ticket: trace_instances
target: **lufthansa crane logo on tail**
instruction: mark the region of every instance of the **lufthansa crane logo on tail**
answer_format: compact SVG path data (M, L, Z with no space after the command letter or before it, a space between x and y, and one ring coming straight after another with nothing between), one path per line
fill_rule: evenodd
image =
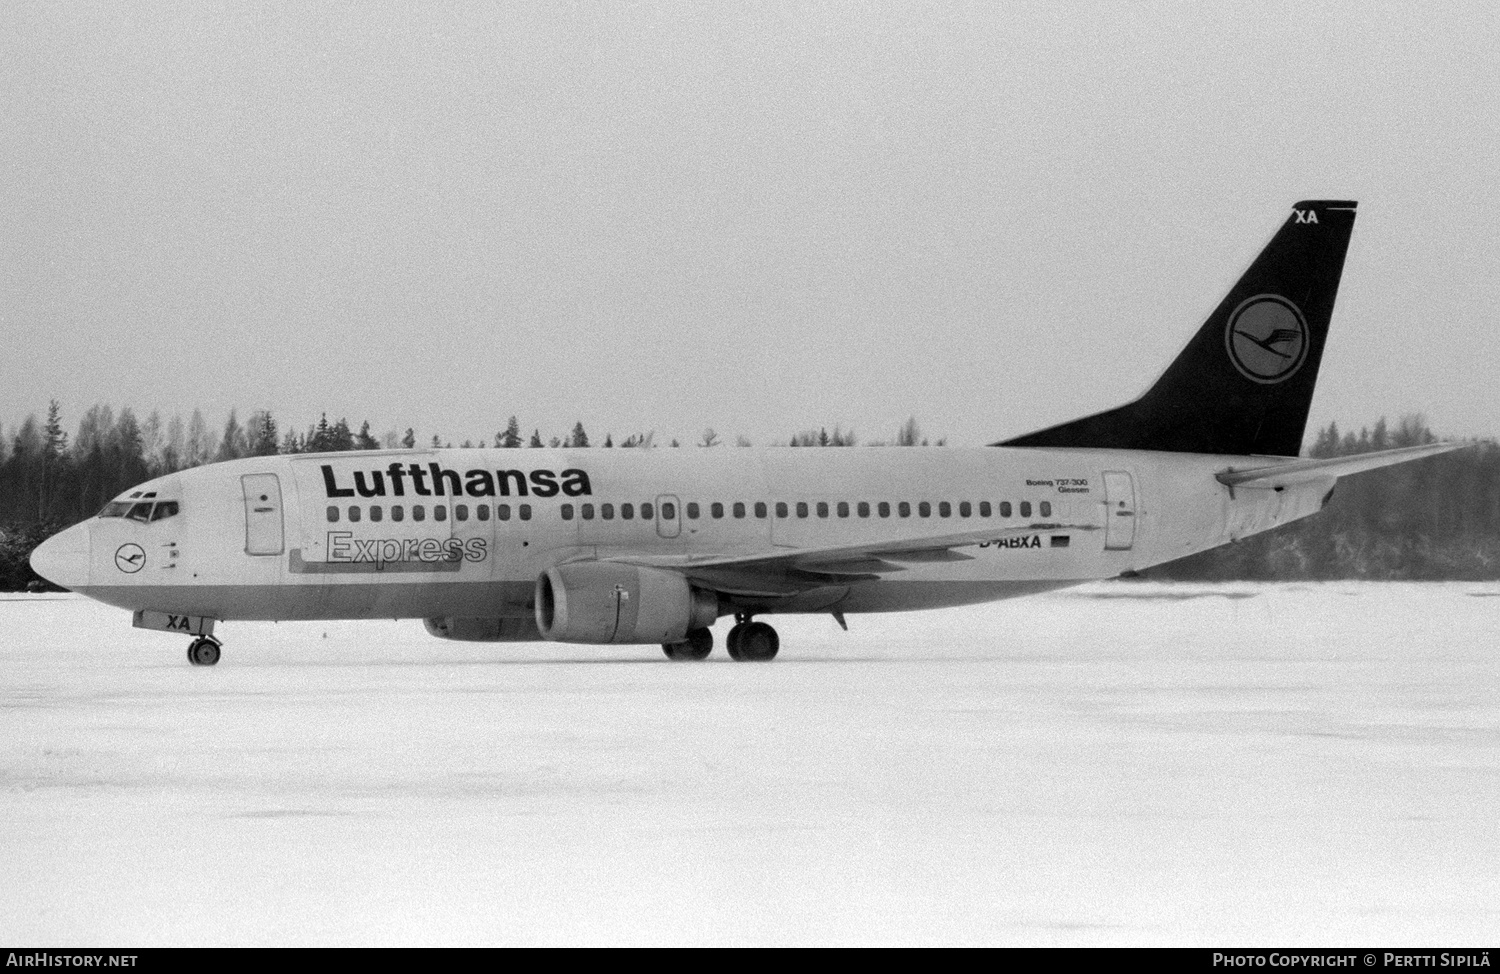
M1302 313L1292 302L1278 295L1262 294L1250 298L1241 303L1229 317L1225 338L1229 358L1239 372L1252 381L1263 384L1275 384L1290 378L1298 371L1305 360L1308 349L1308 330Z
M120 571L130 574L136 573L145 565L145 552L138 544L128 543L121 546L115 553L115 564Z

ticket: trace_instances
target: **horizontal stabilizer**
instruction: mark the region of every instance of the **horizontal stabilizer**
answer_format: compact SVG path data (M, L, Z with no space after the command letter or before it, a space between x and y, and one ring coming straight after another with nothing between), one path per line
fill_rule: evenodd
M1332 478L1336 478L1439 454L1462 448L1469 444L1442 442L1336 458L1298 460L1240 470L1233 469L1217 474L1216 479L1230 487L1273 489Z

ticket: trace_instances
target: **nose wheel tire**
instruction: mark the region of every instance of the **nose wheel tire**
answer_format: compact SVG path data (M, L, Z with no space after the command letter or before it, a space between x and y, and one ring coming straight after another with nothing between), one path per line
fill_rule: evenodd
M207 637L200 637L191 643L187 651L187 657L190 663L195 666L213 666L219 661L221 654L221 646L217 641Z
M699 661L709 656L713 647L713 632L705 627L687 632L686 638L679 642L662 644L663 651L668 658L675 661Z

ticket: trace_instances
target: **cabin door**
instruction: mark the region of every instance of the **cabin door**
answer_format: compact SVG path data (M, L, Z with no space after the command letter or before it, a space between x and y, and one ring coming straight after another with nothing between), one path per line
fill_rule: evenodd
M280 555L284 548L282 502L278 476L274 474L254 474L241 477L245 508L246 526L246 553L252 555Z
M1110 550L1124 550L1132 548L1135 534L1136 516L1136 507L1131 474L1121 471L1105 471L1103 475L1106 499L1105 549Z

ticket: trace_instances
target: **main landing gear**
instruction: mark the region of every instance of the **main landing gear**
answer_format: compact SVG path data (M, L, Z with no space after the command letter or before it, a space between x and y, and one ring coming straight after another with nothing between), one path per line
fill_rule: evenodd
M726 647L730 657L736 661L767 662L775 657L779 649L779 637L774 628L768 624L761 622L752 622L748 613L736 615L736 625L729 631L726 641Z
M709 628L700 628L688 632L685 639L679 642L662 644L663 651L668 658L675 661L700 661L710 655L713 647L713 634Z
M187 651L187 657L190 663L195 666L213 666L219 661L221 654L221 644L210 636L200 636L191 643Z
M726 642L728 652L732 660L762 662L773 660L779 649L779 638L774 628L765 623L751 621L749 613L735 615L736 623L729 631ZM662 644L663 651L668 659L676 661L698 661L709 657L713 647L713 635L710 629L702 628L688 632L684 641Z

